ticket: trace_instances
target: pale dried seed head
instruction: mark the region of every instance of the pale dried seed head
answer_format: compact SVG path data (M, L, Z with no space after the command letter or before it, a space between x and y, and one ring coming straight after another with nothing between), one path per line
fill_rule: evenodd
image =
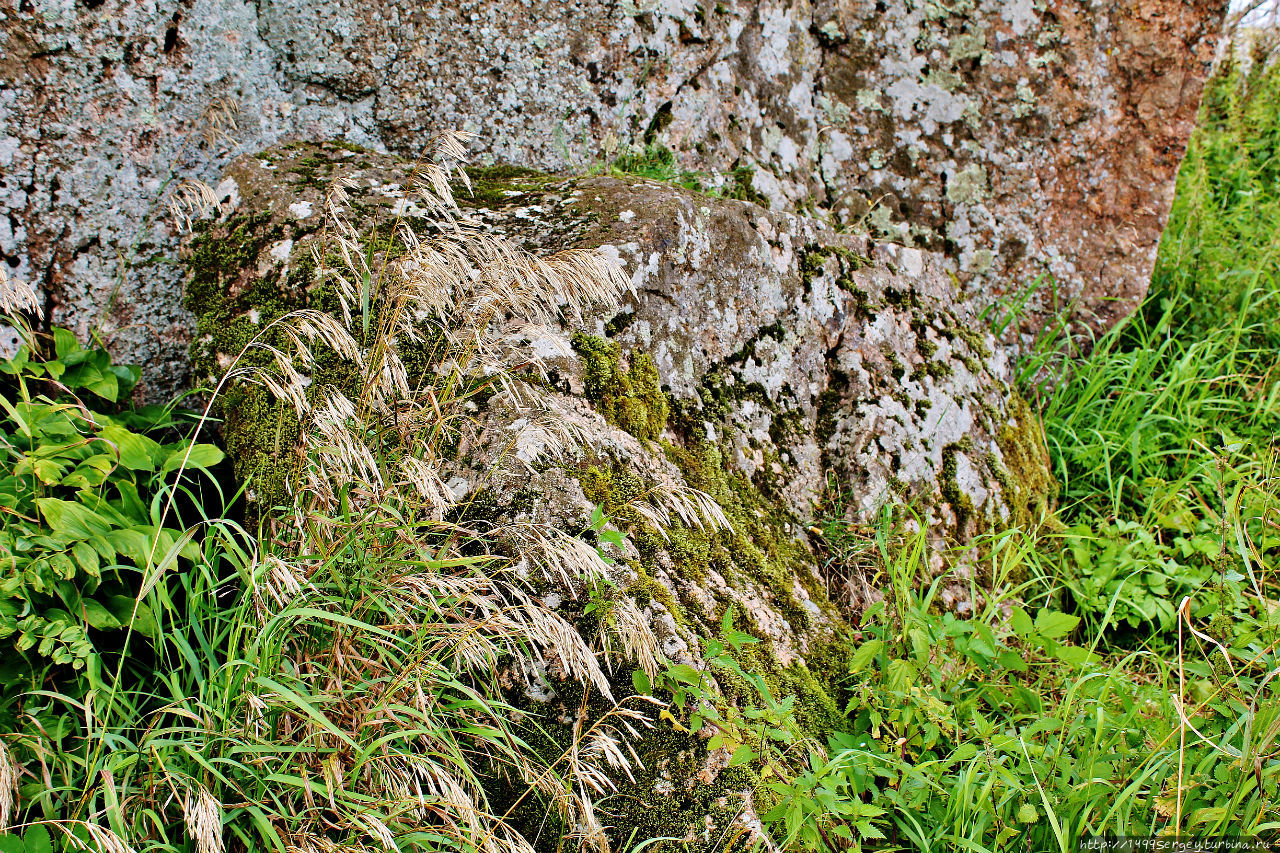
M504 612L504 616L515 630L515 636L532 644L544 654L549 653L568 675L581 683L593 685L605 697L612 701L612 693L606 677L594 655L579 632L568 622L550 610L533 604L527 600L519 606L512 607Z
M208 144L212 145L225 141L231 141L231 134L238 127L237 117L239 110L239 102L229 97L214 97L201 114L199 124L201 135Z
M0 312L12 316L24 313L30 313L39 318L43 318L43 309L35 290L29 283L10 277L4 265L0 265Z
M259 694L247 691L244 695L246 703L246 722L247 730L256 738L260 738L266 733L266 716L267 704Z
M204 786L200 785L193 791L188 791L182 802L183 816L189 835L195 843L198 853L223 853L222 813L220 804Z
M13 757L6 744L0 739L0 831L7 829L14 813L18 792L18 781L20 777L20 769Z
M490 380L527 416L518 435L527 463L570 452L584 440L580 426L553 412L537 389L513 376L516 369L539 370L552 359L568 355L558 329L565 319L581 321L595 305L611 306L630 285L619 264L602 251L574 250L540 260L506 240L486 236L455 205L447 161L462 159L464 134L438 139L432 151L439 162L419 171L416 199L434 221L418 232L399 223L403 253L393 259L368 252L365 239L348 220L353 182L337 182L324 201L330 221L315 250L319 281L335 289L341 309L337 318L301 315L264 350L276 364L273 370L242 374L294 408L304 426L306 504L297 509L298 530L321 526L342 535L333 512L340 486L350 486L361 519L393 530L403 510L386 508L376 501L403 498L417 518L442 519L455 502L441 477L439 437L475 430L468 390ZM391 624L418 639L413 664L403 664L404 648L392 633L350 630L322 654L300 647L292 665L326 700L325 714L343 727L393 726L387 707L400 717L438 719L443 711L436 684L472 672L477 683L492 674L503 655L530 669L538 665L610 694L596 654L574 626L528 598L515 569L485 565L388 577L384 587L369 591ZM387 753L346 777L334 761L309 761L305 778L325 777L334 811L356 797L397 818L352 828L388 847L405 823L406 808L489 853L528 853L528 845L486 810L483 794L434 764ZM612 773L628 775L639 762L629 744L639 723L622 714L582 740L567 785L517 751L506 753L478 739L467 747L480 756L492 748L575 824L582 842L604 850L605 837L589 795L613 790ZM516 524L488 533L572 593L609 570L593 547L557 529ZM623 600L611 622L625 654L651 674L661 665L657 642L633 600ZM359 369L357 402L310 385L316 346L331 347ZM666 488L659 502L667 519L715 527L724 518L692 492ZM408 341L427 342L430 359L416 388L409 382L399 349ZM293 740L338 746L314 721L286 716L282 731ZM322 823L295 828L294 844L310 853L334 853ZM413 755L449 755L448 741L420 734ZM249 730L258 731L267 700L247 696ZM286 599L293 587L282 577L264 595ZM350 331L370 316L377 321L370 335ZM416 532L405 529L388 535L408 545ZM473 725L501 727L478 712ZM351 683L377 686L352 693Z
M92 844L86 844L73 833L68 833L67 840L69 845L76 845L81 849L95 853L135 853L133 848L111 829L97 825L91 822L79 822L75 824L84 829Z
M608 566L594 547L582 540L558 528L528 523L514 523L494 529L494 536L508 544L519 557L527 558L532 564L539 567L547 579L559 582L564 589L574 594L582 582L596 582L608 576Z
M446 512L455 505L455 500L452 492L442 480L437 466L428 461L410 456L405 456L399 461L404 484L408 485L418 496L427 508L431 518L441 520Z
M267 595L277 606L282 607L290 603L302 590L305 574L275 555L268 555L262 559L264 569L261 575L263 587Z
M646 493L647 500L633 502L629 506L643 517L667 540L666 529L678 520L687 528L703 530L732 530L732 523L717 502L703 491L663 478Z
M358 185L354 178L348 174L339 174L328 186L325 197L325 209L338 226L349 226L342 217L340 208L351 205L348 190L355 189Z
M364 829L377 840L386 851L398 851L394 835L384 822L372 814L366 813L356 817L356 821L362 824Z
M656 679L664 659L658 639L654 633L649 621L637 606L635 600L629 596L625 596L613 606L610 616L614 629L621 640L626 657L638 663L652 683Z
M219 201L216 191L205 182L189 178L178 184L169 199L168 209L183 231L190 231L194 220L205 218L219 209Z

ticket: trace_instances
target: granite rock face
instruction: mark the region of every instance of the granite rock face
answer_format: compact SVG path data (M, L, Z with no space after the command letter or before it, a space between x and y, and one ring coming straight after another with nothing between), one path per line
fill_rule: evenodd
M42 284L55 322L104 331L124 356L143 362L153 394L184 385L191 318L180 307L180 276L170 261L176 238L163 206L169 176L215 178L233 156L289 139L340 138L414 157L430 132L444 128L475 129L480 157L550 170L578 171L640 145L662 146L706 180L784 211L806 210L830 223L925 251L981 303L1013 295L1047 271L1056 281L1031 299L1023 322L1033 330L1048 312L1076 300L1080 317L1101 328L1127 312L1142 296L1226 2L1222 0L881 0L796 2L712 0L438 0L410 5L384 0L201 0L79 3L72 0L3 0L0 13L0 249L14 274ZM216 98L239 105L238 129L214 139L201 138Z
M473 192L458 191L463 210L486 228L542 255L569 247L593 248L621 262L633 288L620 307L587 318L583 326L541 331L530 347L555 355L543 385L554 420L587 439L578 448L549 459L525 437L530 411L494 400L475 410L475 436L460 443L447 480L456 497L510 522L534 521L564 530L585 530L597 506L627 535L610 579L652 628L666 659L710 673L705 638L717 636L729 607L760 643L751 664L780 696L794 696L800 725L821 743L843 718L837 681L853 648L851 617L878 595L865 580L836 576L823 569L821 538L812 527L821 499L854 495L845 512L853 525L869 522L894 496L915 501L933 540L941 546L1012 518L1034 524L1053 494L1039 425L1010 387L1009 350L978 327L975 311L937 254L837 231L817 220L645 180L596 177L569 179L507 168L473 170ZM369 246L385 246L397 220L429 234L413 195L414 163L346 145L300 143L234 159L219 185L224 204L187 242L188 307L199 319L191 351L201 379L216 379L245 345L286 311L325 304L314 279L313 250L326 237L325 194L339 177L347 188L343 212ZM759 830L744 768L727 768L730 752L692 734L671 740L657 734L636 746L647 769L608 819L620 842L632 831L711 843L733 823L751 834ZM661 535L632 510L648 494L691 488L704 492L718 503L732 526L716 531L675 524ZM277 407L246 396L223 411L226 446L238 465L248 466L246 435L284 435ZM581 602L573 585L538 588L543 600L572 620ZM560 685L553 673L527 696L555 717ZM945 590L939 600L963 611L965 590ZM275 451L270 464L283 467L292 454Z
M656 383L682 440L711 443L726 455L726 466L754 483L796 518L810 518L831 474L860 498L851 515L865 521L895 494L921 496L939 533L962 541L984 522L1007 521L1010 512L1033 513L1046 484L1034 423L1024 415L1010 384L1012 363L1007 350L975 321L975 310L937 255L864 236L838 233L816 220L645 180L604 177L569 179L507 169L475 170L472 194L459 188L459 201L486 229L542 253L569 247L597 247L621 262L634 288L617 314L599 317L585 329L564 329L566 346L576 332L593 336L558 372L557 392L594 403L604 416L648 441L662 437L662 425L629 426L619 404L593 398L584 362L609 358L626 366L642 355L656 367ZM330 144L296 144L233 160L220 187L227 199L218 218L202 226L187 257L199 285L188 305L200 318L193 353L210 382L236 353L234 325L256 328L282 309L307 305L312 244L322 232L325 187L339 176L355 184L352 211L364 228L402 216L413 223L413 162Z

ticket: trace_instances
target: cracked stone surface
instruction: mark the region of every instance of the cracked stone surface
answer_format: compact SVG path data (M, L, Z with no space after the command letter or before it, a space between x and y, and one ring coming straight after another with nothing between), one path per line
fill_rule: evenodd
M798 0L581 0L433 0L413 5L384 0L97 0L0 0L0 250L12 273L41 284L54 322L103 333L123 356L142 362L153 397L187 385L191 318L180 308L180 275L173 264L174 224L163 209L170 177L213 179L234 156L290 139L339 138L413 157L431 132L448 127L475 130L480 158L563 171L581 170L648 141L674 150L680 167L703 172L708 186L735 187L783 211L806 210L832 224L925 250L980 303L1014 294L1047 272L1057 301L1079 300L1078 316L1101 328L1128 312L1143 294L1225 5L1224 0ZM209 106L222 97L239 104L239 128L216 139L202 138ZM1055 307L1047 297L1034 296L1022 321L1030 331Z
M664 389L694 417L698 434L724 450L729 464L782 502L794 518L810 518L832 472L860 498L852 516L866 522L894 492L922 497L931 530L962 541L984 522L1007 519L1018 483L1008 470L1011 379L1010 351L989 333L974 332L976 305L957 288L941 255L859 235L839 234L820 221L641 179L591 178L517 181L490 193L498 201L470 202L467 211L492 231L540 253L572 246L596 247L621 261L634 289L616 314L596 318L584 331L619 342L624 358L643 352L653 357ZM224 241L235 231L244 268L225 274L228 306L197 340L200 363L213 372L235 353L217 351L217 335L231 317L266 322L257 310L264 293L301 308L307 298L294 271L305 267L322 230L323 188L339 175L352 182L353 214L363 227L396 214L413 219L413 205L404 201L413 182L411 161L326 144L280 147L234 160L219 187L230 201L197 240ZM560 393L582 397L581 365L572 357L561 366ZM626 456L638 455L640 445L630 437ZM592 430L608 433L601 420Z
M706 669L707 646L728 606L748 620L751 631L802 709L833 702L823 679L843 666L837 646L853 630L850 615L878 595L868 584L825 575L809 524L833 474L853 496L848 519L866 523L894 492L912 500L938 544L959 540L1047 500L1048 457L1034 424L1010 387L1010 349L975 327L976 304L960 290L943 255L862 235L842 234L816 219L634 178L559 178L481 171L464 211L497 233L541 255L570 247L595 248L621 262L633 288L618 309L587 317L581 328L539 329L530 346L559 356L550 362L544 389L554 420L585 440L550 459L536 453L539 432L524 433L532 414L496 397L479 408L447 476L450 489L493 509L503 521L536 521L561 530L583 530L600 500L588 486L601 469L631 480L640 496L680 486L709 489L738 527L720 532L715 559L671 546L649 550L633 526L612 569L611 581L653 629L664 654L674 662ZM217 184L225 202L217 217L203 223L185 247L192 273L192 303L202 312L194 349L199 369L220 373L246 335L255 335L284 311L320 301L305 271L324 232L325 188L341 177L349 195L343 213L365 240L384 235L399 216L427 235L413 201L413 161L336 145L307 143L282 146L234 159ZM652 357L671 412L659 436L640 437L607 420L588 394L583 352L569 346L576 330L618 342L618 364L630 369L642 354ZM728 763L729 749L696 753L696 763L679 762L661 741L645 758L659 771L641 783L641 796L672 795L715 782ZM529 577L548 607L572 607L582 590ZM728 789L741 829L759 834L748 794ZM527 690L528 699L555 707L557 678L550 671L546 683ZM971 589L951 585L939 597L958 611L970 605ZM707 475L708 458L736 478L732 490ZM677 836L689 821L712 828L711 814L680 814ZM258 428L227 416L226 430ZM631 829L625 817L613 825L623 840ZM745 490L755 503L731 505Z

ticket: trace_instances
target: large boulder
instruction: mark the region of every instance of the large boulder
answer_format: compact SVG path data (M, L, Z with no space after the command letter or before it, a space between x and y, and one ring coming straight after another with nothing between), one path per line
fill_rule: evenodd
M1035 424L1011 386L1012 362L1008 349L994 338L941 259L926 251L835 231L819 221L647 180L600 176L565 179L528 170L474 169L472 191L458 187L458 201L489 230L541 253L568 247L597 247L620 260L634 288L619 312L563 334L578 354L561 364L554 390L590 402L602 418L644 443L670 437L716 447L728 469L740 474L796 518L807 518L833 482L857 498L850 517L865 521L894 496L920 497L929 528L959 542L989 524L1031 519L1042 509L1049 489ZM212 385L248 336L283 310L307 304L313 241L322 234L325 190L339 176L354 184L352 210L364 226L400 215L413 222L413 162L344 145L299 143L236 159L219 186L225 200L218 218L202 225L186 252L191 275L187 306L198 318L193 353L203 381Z
M1222 0L1022 0L765 2L692 0L440 0L408 5L388 0L193 0L189 2L33 0L0 6L0 251L15 274L42 285L53 322L102 331L126 357L143 362L153 395L185 385L191 317L180 308L180 273L168 260L176 237L162 205L170 176L212 178L235 156L290 138L337 138L414 156L431 130L476 129L481 157L549 170L576 171L644 145L673 152L678 167L704 172L704 181L787 212L804 209L831 223L935 253L932 258L981 303L1015 296L1045 272L1054 278L1025 304L1023 327L1035 330L1047 313L1072 303L1097 328L1127 313L1142 297L1226 1ZM219 125L214 112L238 104L239 124L233 132L201 136Z
M490 230L540 253L575 247L594 248L620 261L634 288L620 307L533 341L553 367L545 378L546 406L581 446L551 458L524 442L528 413L495 398L475 413L476 435L456 452L448 487L475 512L506 522L531 521L569 531L586 530L597 506L629 537L611 578L651 627L667 660L707 671L706 639L720 636L726 618L764 642L745 653L776 698L794 702L801 726L820 743L842 723L839 681L854 647L853 615L877 593L862 579L826 570L812 526L819 502L842 507L850 524L866 522L889 500L912 501L939 544L966 538L989 525L1038 520L1053 487L1037 422L1011 388L1009 352L981 324L942 259L932 253L836 231L816 220L646 180L603 177L568 179L499 167L472 171L473 191L458 190L464 210ZM192 352L203 379L216 380L253 337L289 309L320 304L312 259L325 234L326 189L341 177L350 199L342 207L360 235L387 234L397 217L415 226L414 162L336 144L294 144L235 159L220 184L221 210L198 226L187 247L188 307L199 320ZM737 824L753 829L753 767L728 767L730 749L711 749L699 734L662 728L636 747L647 770L608 808L618 838L683 837L700 850ZM227 446L257 505L271 507L289 478L287 410L257 389L232 389L222 408ZM727 529L675 524L661 534L637 508L649 493L692 494L691 488L713 498L729 521ZM572 581L539 593L572 620L584 613ZM554 720L562 686L553 674L526 698ZM943 602L963 610L968 588L944 593ZM752 701L724 683L726 701ZM529 466L495 464L514 455Z

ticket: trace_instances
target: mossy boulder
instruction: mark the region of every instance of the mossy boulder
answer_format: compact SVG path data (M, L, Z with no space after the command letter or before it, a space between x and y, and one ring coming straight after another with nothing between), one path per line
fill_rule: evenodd
M818 222L647 180L594 177L571 179L519 170L490 169L473 175L474 193L458 190L465 211L487 227L536 250L594 246L620 261L634 286L620 311L589 318L582 328L566 328L544 387L556 418L588 441L570 455L514 472L491 464L509 449L523 412L493 402L478 414L476 438L454 459L451 486L498 519L529 519L584 533L596 506L628 537L616 557L615 591L640 605L670 661L706 670L706 642L721 635L726 620L761 641L735 652L745 670L760 674L772 696L794 697L795 719L819 743L840 724L854 613L862 602L833 598L809 533L816 506L834 488L850 496L848 522L866 523L887 500L914 500L938 545L966 540L987 526L1010 518L1031 523L1050 497L1048 470L1032 415L1010 390L1010 354L983 330L943 265L924 252L833 231ZM348 214L364 232L396 218L413 223L412 163L332 144L299 144L236 160L226 174L231 203L188 244L188 304L201 323L191 350L199 373L214 382L254 331L291 306L323 307L324 296L309 285L312 247L320 234L325 183L342 174L353 186ZM728 757L694 732L677 743L660 731L641 743L650 772L618 796L614 818L622 841L631 828L696 841L711 824L752 821L750 766L726 774ZM226 441L261 510L289 490L289 449L297 422L249 389L226 407ZM675 522L660 531L637 506L655 493L674 494L692 488L712 496L730 523L721 529ZM684 804L668 819L624 805L657 792ZM582 589L548 589L571 618L590 618ZM752 691L720 673L714 687L727 705L752 703Z

